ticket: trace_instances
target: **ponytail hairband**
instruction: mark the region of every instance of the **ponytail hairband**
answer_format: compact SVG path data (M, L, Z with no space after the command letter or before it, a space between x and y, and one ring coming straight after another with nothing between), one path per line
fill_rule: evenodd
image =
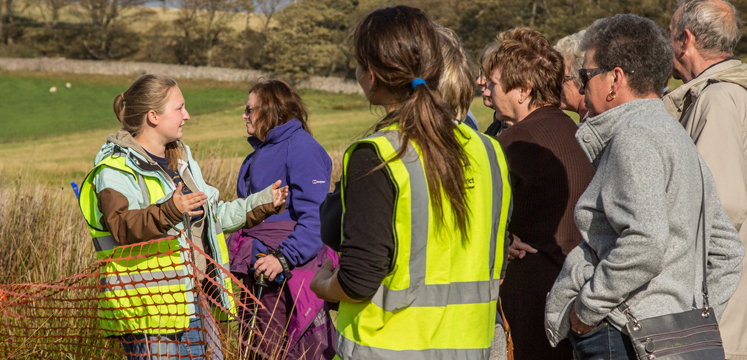
M411 82L411 86L414 90L418 85L426 85L426 81L424 79L420 78L416 78Z
M123 105L126 105L126 101L124 97L124 93L121 93L120 96L122 97L122 101Z

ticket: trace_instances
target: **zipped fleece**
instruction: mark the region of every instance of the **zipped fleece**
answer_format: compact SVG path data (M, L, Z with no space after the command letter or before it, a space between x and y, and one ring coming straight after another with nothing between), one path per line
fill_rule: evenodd
M105 217L105 221L115 239L121 244L129 244L153 239L166 233L171 227L169 221L175 224L177 229L183 229L182 219L171 197L176 187L169 176L162 171L128 132L121 130L117 133L110 135L95 159L95 165L115 152L115 147L121 150L127 158L127 165L134 171L143 175L158 178L166 194L154 204L144 204L141 190L134 177L114 169L105 168L94 179L95 190L99 195L101 210ZM219 200L219 191L205 183L198 165L193 159L189 147L178 141L182 156L179 162L179 173L186 185L194 191L203 191L208 198L203 210L205 219L218 218L225 234L234 232L243 227L250 227L260 222L270 215L278 213L273 204L272 188L269 187L246 198L225 202ZM229 259L222 259L217 249L225 246L217 243L213 221L206 221L211 248L217 250L212 255L220 264L227 263Z
M319 214L319 207L329 192L332 162L326 151L311 135L304 130L300 121L295 118L286 123L275 127L269 131L265 140L261 141L252 136L247 139L255 151L246 157L239 171L237 183L237 196L243 197L253 194L278 180L282 181L281 186L289 186L289 193L286 204L288 211L280 215L268 218L264 226L272 226L271 222L296 222L295 228L280 244L278 248L289 262L291 266L300 266L315 258L322 248ZM266 253L267 245L256 239L252 245L255 253ZM257 258L251 257L251 267Z
M719 201L712 176L692 141L681 125L667 113L660 99L637 99L616 107L590 119L579 127L576 138L596 169L595 176L577 203L574 216L584 241L567 256L562 270L547 298L546 313L546 327L548 338L554 346L568 335L570 307L574 302L577 315L584 324L595 325L605 318L618 329L622 329L628 320L616 307L624 301L630 306L632 314L640 320L702 307L701 286L702 273L701 264L702 239L696 235L701 206L702 188L698 160L702 164L705 187L705 215L708 259L707 278L711 305L719 318L740 280L744 248L734 227ZM601 262L595 268L592 262L594 252Z

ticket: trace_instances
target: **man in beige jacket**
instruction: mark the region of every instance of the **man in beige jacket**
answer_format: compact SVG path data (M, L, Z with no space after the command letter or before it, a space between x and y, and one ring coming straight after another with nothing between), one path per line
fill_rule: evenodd
M690 135L713 175L720 200L739 234L743 244L747 246L747 161L747 88L747 65L732 56L733 50L741 36L741 21L734 7L724 0L685 0L679 7L672 18L669 29L674 49L674 77L682 80L684 84L665 96L663 100L668 112L680 121ZM747 269L747 263L743 263L743 275L739 287L730 300L722 318L720 326L727 359L736 360L747 360L747 278L744 273Z

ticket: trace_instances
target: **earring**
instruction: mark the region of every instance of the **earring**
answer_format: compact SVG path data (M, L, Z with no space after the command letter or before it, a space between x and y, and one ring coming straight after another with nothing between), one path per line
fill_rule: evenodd
M608 93L608 98L612 98L609 100L614 100L616 97L616 92L613 91L615 90L611 90L609 94Z

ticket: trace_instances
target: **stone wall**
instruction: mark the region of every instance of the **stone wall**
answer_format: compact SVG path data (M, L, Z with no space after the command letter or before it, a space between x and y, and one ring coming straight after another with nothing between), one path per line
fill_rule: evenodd
M135 62L125 62L82 60L73 60L62 58L0 58L0 70L17 70L93 74L116 75L140 75L148 73L162 74L179 79L209 79L221 81L240 82L247 82L260 77L270 77L270 73L254 70L233 69L212 67L202 67L153 63ZM331 92L363 94L356 81L337 78L313 76L297 85L298 89L311 89Z

